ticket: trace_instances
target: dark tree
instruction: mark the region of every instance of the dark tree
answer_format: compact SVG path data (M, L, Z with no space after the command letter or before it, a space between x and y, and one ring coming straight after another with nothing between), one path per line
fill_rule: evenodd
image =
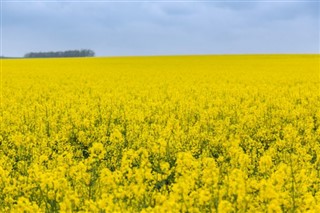
M27 53L23 56L26 58L49 58L66 57L91 57L95 56L95 52L89 49L82 49L80 50L72 50L53 52L33 52Z

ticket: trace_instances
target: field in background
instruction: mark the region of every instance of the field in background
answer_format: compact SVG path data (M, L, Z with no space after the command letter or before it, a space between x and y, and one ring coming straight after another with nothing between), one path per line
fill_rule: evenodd
M0 212L42 211L137 212L267 212L320 212L320 59L319 55L248 55L243 56L126 57L122 58L36 59L2 60L2 99L0 117Z

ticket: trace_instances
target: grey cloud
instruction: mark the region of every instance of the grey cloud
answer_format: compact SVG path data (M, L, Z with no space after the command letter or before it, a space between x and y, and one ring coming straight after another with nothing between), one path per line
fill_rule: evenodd
M319 44L319 12L318 3L298 2L247 2L194 2L184 3L170 2L156 3L152 2L118 3L68 3L64 2L48 3L41 2L37 3L3 3L3 51L5 55L20 56L29 51L40 51L91 48L99 55L189 54L232 53L317 52L316 48Z

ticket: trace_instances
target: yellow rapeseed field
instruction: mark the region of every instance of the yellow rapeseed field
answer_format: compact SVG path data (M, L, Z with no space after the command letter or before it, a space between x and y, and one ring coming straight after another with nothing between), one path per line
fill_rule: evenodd
M320 212L320 55L244 55L240 56L200 56L46 59L2 59L0 153L0 212L225 212Z

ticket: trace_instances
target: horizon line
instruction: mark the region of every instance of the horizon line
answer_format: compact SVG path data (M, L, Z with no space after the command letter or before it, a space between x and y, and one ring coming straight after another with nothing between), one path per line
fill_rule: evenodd
M73 58L118 58L139 57L180 57L201 56L254 56L281 55L320 55L320 51L319 53L233 53L213 54L174 54L162 55L164 54L154 55L98 55L94 56L76 57L33 57L35 58L31 57L30 58L22 56L0 56L0 59L52 59Z

